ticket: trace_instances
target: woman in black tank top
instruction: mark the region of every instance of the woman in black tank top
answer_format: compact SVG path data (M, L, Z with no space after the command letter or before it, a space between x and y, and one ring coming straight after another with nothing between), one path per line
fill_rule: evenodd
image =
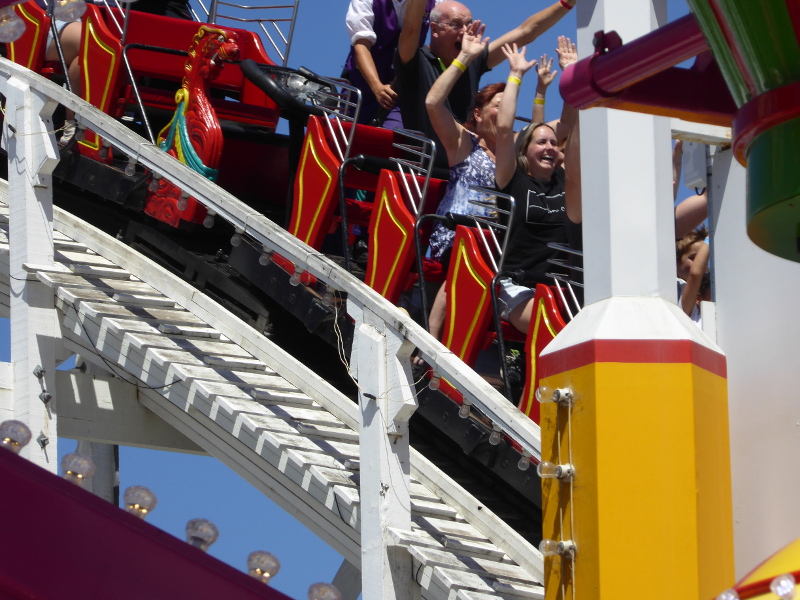
M524 285L533 286L537 283L547 283L548 260L558 253L547 246L550 242L566 243L578 237L580 232L580 175L578 162L579 144L576 129L571 135L564 159L567 170L561 167L561 156L556 132L548 124L534 124L525 131L517 151L514 141L513 125L521 79L536 62L527 62L524 57L525 51L505 46L504 51L509 60L510 74L505 92L500 105L497 120L496 175L497 188L514 197L515 207L504 263L504 270L524 272ZM500 297L504 312L503 316L519 330L526 332L530 321L533 293L504 279ZM498 206L502 208L502 199L498 197Z

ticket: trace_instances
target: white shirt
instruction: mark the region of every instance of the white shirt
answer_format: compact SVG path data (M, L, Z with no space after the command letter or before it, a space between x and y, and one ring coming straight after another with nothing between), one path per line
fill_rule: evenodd
M351 0L346 17L346 24L350 38L351 44L355 44L358 40L365 39L374 44L376 40L376 36L373 29L374 16L372 0ZM393 5L398 18L398 25L402 27L404 14L408 0L392 0ZM437 4L443 0L436 0Z

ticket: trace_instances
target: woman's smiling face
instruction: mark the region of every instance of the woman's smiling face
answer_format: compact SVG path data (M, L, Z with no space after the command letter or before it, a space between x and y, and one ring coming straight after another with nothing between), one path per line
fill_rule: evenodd
M541 125L534 131L529 144L526 150L526 157L528 161L528 173L532 176L539 179L550 179L557 165L557 161L559 154L559 150L555 134L551 128L545 125Z

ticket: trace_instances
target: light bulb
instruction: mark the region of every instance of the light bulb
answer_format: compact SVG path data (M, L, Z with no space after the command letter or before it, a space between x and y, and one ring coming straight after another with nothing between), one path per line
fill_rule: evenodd
M544 404L552 402L564 404L570 404L573 399L572 391L568 388L562 388L554 389L547 386L539 386L536 390L535 394L537 401Z
M131 177L135 175L137 162L136 159L131 157L129 159L124 171L126 176Z
M793 600L796 596L795 588L796 584L795 579L792 574L786 574L776 577L770 584L770 590L782 600Z
M537 472L542 479L546 479L551 478L565 480L571 480L574 475L574 468L570 463L558 465L547 461L543 461L538 464Z
M207 552L210 545L216 541L219 535L218 528L210 521L205 519L200 518L190 520L186 526L186 541L193 546Z
M16 420L7 420L0 423L0 446L1 446L19 455L20 450L29 443L31 437L31 433L28 427L20 421Z
M152 193L157 192L160 186L159 181L160 183L161 176L157 174L153 174L153 176L148 186L148 190Z
M105 140L102 140L102 145L98 152L98 156L101 160L105 160L108 158L109 154L109 150L110 146L108 144Z
M321 583L315 583L310 586L308 592L308 600L342 600L341 594L337 588L331 584Z
M333 307L335 300L334 294L328 289L323 296L322 303L327 307Z
M53 16L57 19L63 21L74 21L80 19L86 10L86 4L84 0L56 0L53 11Z
M438 374L434 373L430 381L428 386L431 390L435 391L439 390L440 386L441 377Z
M559 541L548 539L543 539L539 545L539 550L543 556L548 556L565 555L574 556L576 549L575 545L571 540Z
M80 485L94 473L95 467L93 461L87 457L77 453L72 453L64 456L61 462L61 466L63 471L63 478L76 484Z
M518 468L523 471L527 470L530 466L531 462L530 460L530 456L526 454L523 454L518 463Z
M213 213L209 212L205 218L203 222L203 226L210 229L214 226L215 220L215 216Z
M258 261L260 265L264 266L268 265L271 261L272 251L264 249Z
M157 497L151 490L144 486L131 486L124 491L123 498L124 505L127 512L143 519L157 506Z
M188 206L189 195L185 193L182 193L181 198L177 202L177 209L182 212L186 210ZM212 227L213 225L213 216L212 218ZM204 224L205 227L205 221Z
M489 438L489 443L492 445L499 445L503 438L502 430L498 429L494 429L491 434Z
M289 284L296 287L296 286L300 285L301 281L302 269L297 268L292 275L289 280Z
M24 22L15 12L13 6L7 6L0 9L0 43L10 43L15 41L21 37L25 31L26 27Z
M254 551L248 557L247 562L248 574L266 584L278 573L281 567L280 561L271 553L264 551Z
M79 124L76 125L76 130L74 136L75 141L78 142L83 141L85 136L85 131L86 127L82 126Z
M730 589L723 592L717 596L716 600L741 600L738 594L734 589Z
M471 402L464 400L458 411L458 416L463 419L470 417Z
M230 242L233 247L238 247L241 243L243 238L242 237L241 233L237 231L232 237L230 241Z

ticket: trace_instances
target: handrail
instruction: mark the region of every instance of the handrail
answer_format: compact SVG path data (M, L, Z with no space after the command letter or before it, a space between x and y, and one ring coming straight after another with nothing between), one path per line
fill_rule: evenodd
M285 67L287 65L299 7L299 0L290 0L286 2L267 5L251 6L231 3L220 0L213 0L207 8L202 0L198 0L198 4L207 18L207 22L218 24L220 20L225 19L239 23L257 23L266 38L280 59L280 64ZM242 11L254 10L273 11L283 10L289 12L289 17L257 18L249 18L220 13L218 9L222 6ZM280 28L279 23L289 23L289 31L285 32ZM270 32L264 24L269 22L275 31ZM193 16L197 19L197 14L190 5Z
M16 78L42 94L76 113L76 119L80 127L88 127L103 137L106 142L152 171L166 178L206 206L210 215L217 215L264 247L280 254L333 288L345 293L355 302L352 310L368 311L407 342L416 346L432 368L457 386L462 395L533 457L538 460L541 455L540 427L513 406L487 382L470 369L466 369L464 363L399 309L323 255L292 236L267 218L142 138L114 119L50 81L6 59L0 59L0 78Z

